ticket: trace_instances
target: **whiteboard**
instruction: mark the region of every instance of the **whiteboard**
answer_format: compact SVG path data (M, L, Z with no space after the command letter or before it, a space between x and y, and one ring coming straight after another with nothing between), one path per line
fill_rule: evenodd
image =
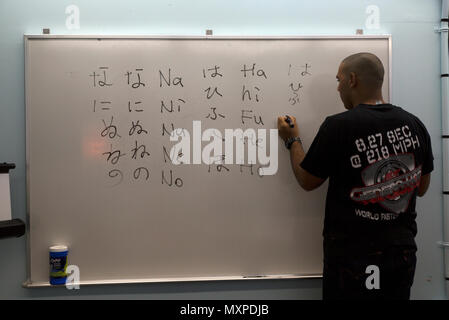
M354 52L371 51L383 61L386 71L383 92L385 99L389 100L391 68L391 38L387 36L329 37L133 37L111 36L25 36L27 148L28 254L28 278L24 286L48 286L48 246L62 244L69 246L69 264L78 266L82 284L129 283L237 279L319 277L322 273L322 233L327 183L315 191L307 193L298 186L292 171L288 153L278 137L278 169L275 175L259 175L260 164L244 166L237 164L172 164L166 154L176 142L170 141L169 134L176 128L193 129L193 121L201 121L201 129L275 129L277 116L288 114L297 117L306 151L326 116L345 111L337 91L336 74L340 61ZM244 144L255 143L251 137Z

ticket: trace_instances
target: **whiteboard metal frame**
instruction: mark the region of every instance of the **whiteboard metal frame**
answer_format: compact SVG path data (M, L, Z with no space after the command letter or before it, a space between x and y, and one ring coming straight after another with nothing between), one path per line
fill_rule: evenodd
M47 282L31 282L31 253L30 230L29 163L29 126L27 93L28 81L27 75L28 45L30 40L36 40L75 39L79 40L86 39L96 39L100 40L104 39L129 40L203 40L324 40L371 39L388 40L389 69L387 73L389 77L389 102L392 103L392 35L388 34L382 35L321 35L299 36L227 36L206 35L204 36L186 35L31 35L24 34L24 54L25 60L24 64L25 94L26 130L26 200L27 206L26 210L27 226L26 232L27 240L27 261L26 265L27 273L27 280L22 283L22 287L27 288L58 287L62 286L54 286ZM312 274L308 275L300 274L286 274L282 275L228 276L206 277L197 277L138 279L104 280L86 281L80 281L79 285L83 286L100 285L134 284L157 283L184 282L218 281L227 280L241 280L296 279L313 279L322 278L322 274Z
M90 286L101 285L109 285L132 284L164 283L181 282L199 282L214 281L237 280L269 280L292 279L318 279L322 278L322 274L305 275L287 274L280 275L254 276L232 276L212 277L174 278L134 279L106 280L85 281L81 281L78 283L67 283L70 285ZM48 282L31 282L28 280L22 284L22 287L27 288L57 287L63 287L66 285L52 285Z

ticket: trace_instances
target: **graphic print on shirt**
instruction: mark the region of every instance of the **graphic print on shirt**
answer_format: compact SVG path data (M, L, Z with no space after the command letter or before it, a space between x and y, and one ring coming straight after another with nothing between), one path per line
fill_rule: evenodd
M413 136L407 125L393 130L387 131L386 135L387 139L383 139L383 133L378 133L371 135L364 139L360 138L355 141L355 144L359 153L351 157L350 161L353 168L361 168L364 155L369 165L362 170L361 175L364 186L353 188L350 193L350 198L361 205L378 204L389 212L380 214L381 220L393 220L407 210L415 188L419 186L421 175L421 166L416 167L414 154L411 152L421 147L417 135ZM379 213L374 214L366 211L356 210L356 215L375 220L379 220Z

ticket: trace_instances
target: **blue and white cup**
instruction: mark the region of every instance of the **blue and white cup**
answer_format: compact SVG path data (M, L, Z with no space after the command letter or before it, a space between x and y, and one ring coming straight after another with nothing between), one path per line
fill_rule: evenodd
M50 285L62 285L66 283L67 279L67 265L68 247L64 245L57 245L49 247L50 265Z

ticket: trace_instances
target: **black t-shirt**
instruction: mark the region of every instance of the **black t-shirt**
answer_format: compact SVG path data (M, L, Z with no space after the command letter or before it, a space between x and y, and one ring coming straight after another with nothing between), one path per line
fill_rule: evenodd
M362 104L352 109L326 118L321 127L303 161L300 166L313 175L325 179L329 176L329 184L326 203L324 229L323 233L325 254L350 254L364 250L367 246L376 247L394 245L415 245L414 238L417 232L415 206L420 177L433 171L433 158L430 137L424 125L418 118L399 107L390 104L374 105Z

